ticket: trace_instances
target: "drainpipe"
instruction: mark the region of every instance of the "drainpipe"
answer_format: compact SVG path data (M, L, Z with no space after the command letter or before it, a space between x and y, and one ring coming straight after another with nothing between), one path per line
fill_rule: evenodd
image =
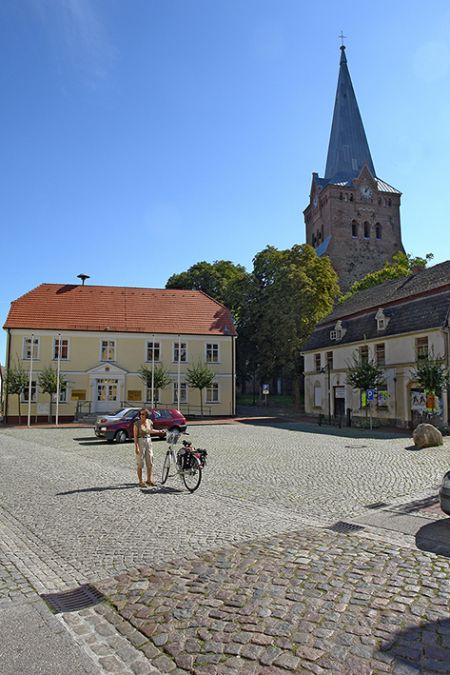
M231 414L234 416L236 413L236 384L235 377L236 379L235 366L235 360L236 356L235 349L235 337L231 335L232 357L232 409Z
M11 333L9 327L7 330L7 348L6 371L7 375L10 368L11 350ZM9 394L7 386L5 392L5 402L4 417L5 425L8 421L8 410Z

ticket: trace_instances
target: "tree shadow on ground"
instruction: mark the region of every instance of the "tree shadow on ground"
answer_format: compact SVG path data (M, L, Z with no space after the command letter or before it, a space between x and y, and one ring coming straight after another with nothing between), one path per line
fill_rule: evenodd
M433 521L421 528L417 533L415 537L417 547L421 550L430 552L450 558L450 518L445 518L437 521ZM449 664L450 662L450 651L449 653ZM450 672L450 665L449 668L447 672Z
M395 672L410 673L416 672L425 673L450 673L450 619L442 619L434 622L428 622L413 626L393 634L390 640L383 643L379 651L396 661Z
M279 429L284 429L290 431L311 433L330 436L337 436L352 439L390 439L402 437L402 432L391 432L387 431L363 429L354 427L324 426L310 422L301 422L287 419L282 421L278 416L258 419L256 418L240 419L238 423L251 426L264 427L270 426Z

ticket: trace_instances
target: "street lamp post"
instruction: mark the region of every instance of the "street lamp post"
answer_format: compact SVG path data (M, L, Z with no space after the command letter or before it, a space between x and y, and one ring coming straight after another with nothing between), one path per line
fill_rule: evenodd
M181 337L182 336L178 335L178 353L177 376L177 406L180 411L181 408L181 394L180 390L181 386Z
M152 360L151 381L151 408L153 411L154 405L154 375L155 359L154 355L155 345L155 337L153 333L152 340Z
M322 374L323 373L327 372L327 390L328 410L328 424L331 425L331 387L330 364L328 360L329 359L327 359L325 367L321 369Z
M32 332L30 343L30 360L29 371L28 394L28 411L27 426L30 427L31 425L31 401L32 385L33 363L34 341L34 335Z
M59 420L59 410L60 388L60 379L61 357L61 348L62 344L61 339L61 333L58 333L58 348L57 371L57 379L56 402L56 409L55 422L55 426L58 426Z

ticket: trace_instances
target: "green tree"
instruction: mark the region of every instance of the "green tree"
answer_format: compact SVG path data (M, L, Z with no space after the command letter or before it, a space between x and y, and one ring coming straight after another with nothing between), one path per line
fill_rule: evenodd
M379 385L383 383L384 379L383 372L373 361L362 358L360 353L354 354L352 362L348 364L347 377L347 383L351 385L354 389L359 389L365 391L369 389L374 389ZM372 428L372 418L370 405L366 407L366 417L370 412L370 428Z
M8 395L10 394L18 396L18 408L19 424L21 424L21 410L20 401L22 393L23 393L28 385L28 376L17 358L16 366L8 369L6 373L5 386Z
M388 262L380 269L367 275L353 284L348 292L341 297L340 301L343 302L358 292L365 289L373 287L390 280L406 277L414 273L417 268L425 268L434 256L430 253L426 254L425 258L419 257L413 257L402 252L397 252L393 257L392 262Z
M234 312L239 310L240 302L240 296L239 285L247 277L247 272L243 266L233 264L231 261L219 260L212 263L204 261L199 262L190 267L187 271L177 274L173 274L168 280L166 284L166 288L201 290L214 299L222 303Z
M168 374L166 369L161 365L157 365L154 367L153 378L153 383L154 389L162 389L171 383L171 379ZM144 365L143 364L139 370L139 376L145 384L147 388L151 389L152 383L152 369Z
M418 384L424 389L425 393L433 394L433 403L432 412L435 413L435 396L440 396L443 388L448 384L448 371L446 367L444 358L440 356L435 356L433 350L430 350L426 358L422 358L416 361L416 366L415 370L411 372L411 375Z
M214 379L215 375L214 371L210 369L207 365L199 362L187 370L185 378L190 387L194 388L199 390L200 398L200 402L201 416L203 416L203 396L202 394L203 390L211 385Z
M354 354L352 362L348 364L347 377L347 383L351 385L354 389L362 389L360 390L374 389L384 381L383 371L372 361L363 359L359 354Z
M337 277L328 257L318 257L313 247L304 243L303 245L294 245L291 249L280 250L270 245L255 256L253 272L254 284L253 295L250 326L255 333L253 339L257 354L257 368L260 377L267 378L285 375L292 378L295 403L300 404L300 381L303 371L303 358L301 352L304 343L314 329L315 325L331 311L339 290Z
M52 420L52 408L53 396L58 392L58 375L57 370L54 370L50 365L41 371L38 378L39 387L43 393L49 394L50 401L49 402L49 410L48 419L51 424ZM61 391L66 385L66 378L64 374L60 373L59 376L59 390Z

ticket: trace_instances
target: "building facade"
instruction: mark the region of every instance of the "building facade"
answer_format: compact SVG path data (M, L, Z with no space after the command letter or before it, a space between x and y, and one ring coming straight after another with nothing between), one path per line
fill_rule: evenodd
M353 282L371 272L379 269L399 251L404 251L401 238L400 211L401 192L377 177L349 72L344 45L341 49L340 69L324 178L313 172L309 203L304 212L306 242L314 247L319 256L328 255L340 281L342 291L347 291Z
M30 414L33 422L48 419L49 395L39 390L39 374L49 366L61 373L66 383L59 393L58 409L60 421L70 420L82 413L108 413L124 405L150 406L152 401L162 406L178 408L188 415L199 414L201 405L199 390L189 387L186 378L187 370L198 364L206 364L215 374L212 385L202 391L204 414L217 415L235 415L235 331L230 312L222 305L199 291L190 291L76 285L43 284L13 302L4 327L7 331L7 369L21 367L27 375L28 382L20 398L22 419ZM139 376L142 366L150 372L162 367L171 382L158 391ZM19 403L17 395L7 395L5 401L5 416L8 422L18 422ZM56 399L52 407L55 415Z
M354 389L347 382L347 372L355 356L361 361L372 361L382 370L384 380L373 393L373 401L370 405L373 416L380 423L409 427L429 409L427 394L413 378L417 362L431 354L440 359L449 368L450 339L449 334L450 302L450 260L405 278L394 280L360 292L339 306L325 319L319 323L305 346L305 409L307 413L344 420L349 415L358 423L366 417L367 404L366 393ZM445 388L435 404L445 426L449 420L447 390Z

